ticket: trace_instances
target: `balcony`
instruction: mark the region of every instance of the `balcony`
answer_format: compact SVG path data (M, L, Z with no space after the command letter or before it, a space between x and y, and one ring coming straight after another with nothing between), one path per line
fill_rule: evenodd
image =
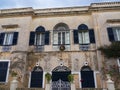
M59 51L60 49L60 45L53 45L53 50L55 51ZM70 51L70 45L64 45L65 47L65 51Z
M35 52L40 52L44 51L44 46L35 46L34 49Z
M13 48L11 46L2 46L2 52L8 52Z
M82 45L79 45L79 49L83 51L88 51L90 49L90 45L88 44L84 45L86 44Z

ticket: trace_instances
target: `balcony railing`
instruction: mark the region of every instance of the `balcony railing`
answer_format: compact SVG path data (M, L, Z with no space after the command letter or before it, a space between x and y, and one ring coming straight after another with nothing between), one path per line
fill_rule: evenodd
M35 46L34 49L35 52L39 52L44 51L44 46Z
M84 45L81 45L79 46L80 50L85 51L89 50L90 49L90 45L88 44Z
M11 46L2 46L2 52L8 52L13 48Z
M60 45L53 45L53 50L55 51L59 51L60 49ZM65 51L69 51L70 49L70 45L64 45L65 47Z

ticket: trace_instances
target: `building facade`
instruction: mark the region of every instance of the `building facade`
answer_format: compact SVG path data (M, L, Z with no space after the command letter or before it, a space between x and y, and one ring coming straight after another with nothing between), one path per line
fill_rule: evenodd
M45 88L46 83L45 76L47 72L51 73L52 77L52 81L51 82L55 83L59 83L60 79L63 83L68 81L67 77L70 73L74 75L74 81L76 88L106 88L105 81L101 72L103 66L104 66L103 62L106 60L108 66L113 64L120 65L120 60L107 60L98 49L100 46L107 45L111 44L111 42L116 41L120 41L120 2L109 2L107 3L94 3L89 6L79 7L54 8L42 9L25 8L5 9L0 10L0 68L1 66L0 75L0 80L1 86L9 87L11 79L11 72L14 71L18 74L19 87L24 87L37 88L35 87ZM57 87L54 84L52 88Z

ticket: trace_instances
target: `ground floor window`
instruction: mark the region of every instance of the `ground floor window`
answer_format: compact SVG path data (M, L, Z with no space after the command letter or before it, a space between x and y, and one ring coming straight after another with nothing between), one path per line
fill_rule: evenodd
M0 83L6 83L8 80L9 69L10 61L8 60L0 60Z

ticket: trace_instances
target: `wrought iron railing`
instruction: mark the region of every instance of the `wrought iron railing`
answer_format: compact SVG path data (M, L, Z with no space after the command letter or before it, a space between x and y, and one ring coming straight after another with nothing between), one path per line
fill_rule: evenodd
M85 51L89 50L90 49L90 45L88 44L84 45L81 45L79 46L80 50Z
M51 86L51 90L71 90L71 84L69 82L65 81L62 81L61 79L57 81L53 81Z
M44 51L44 46L35 46L34 48L35 52L39 52Z
M6 52L10 51L12 47L10 46L2 46L2 52Z
M60 45L53 45L53 50L58 51L60 50ZM69 51L70 49L70 45L64 45L65 47L65 51Z

